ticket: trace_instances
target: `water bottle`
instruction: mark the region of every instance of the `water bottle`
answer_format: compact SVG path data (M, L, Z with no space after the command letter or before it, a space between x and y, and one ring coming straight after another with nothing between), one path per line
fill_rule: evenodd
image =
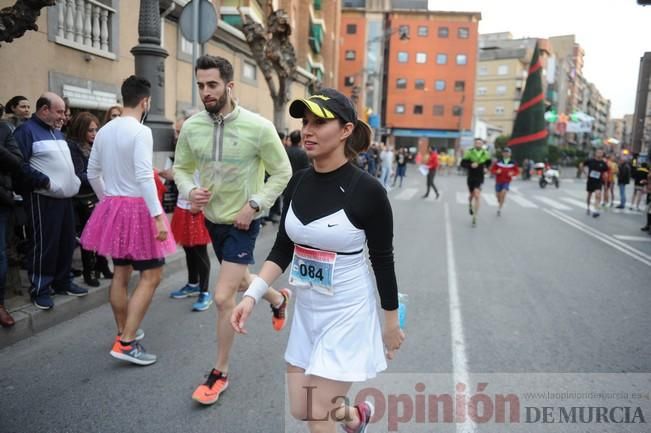
M399 301L398 313L399 317L399 325L401 329L404 329L406 319L407 311L407 307L408 297L407 295L403 293L399 293L398 295Z

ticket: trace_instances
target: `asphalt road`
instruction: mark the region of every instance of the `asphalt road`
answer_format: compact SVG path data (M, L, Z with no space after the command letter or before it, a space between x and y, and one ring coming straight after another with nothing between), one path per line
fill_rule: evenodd
M407 339L396 359L390 363L387 377L449 377L452 384L482 374L505 374L513 380L537 373L564 374L577 381L577 374L647 373L651 371L651 241L651 237L639 231L644 217L641 213L605 211L598 220L587 216L582 208L583 184L566 179L559 189L540 189L535 182L516 181L502 216L497 216L492 196L493 180L487 180L477 228L470 227L464 178L453 174L436 178L442 197L423 199L424 179L411 166L404 185L389 192L394 210L396 264L400 291L408 294ZM171 300L168 293L186 283L182 260L168 268L144 323L146 348L159 355L158 363L144 368L124 364L108 356L115 328L108 304L0 351L0 433L73 432L206 432L219 433L284 431L284 349L289 332L275 333L270 325L270 313L266 307L257 308L249 325L249 335L236 339L230 370L231 384L217 405L206 408L197 406L189 397L215 361L215 309L197 314L190 311L191 300ZM259 267L274 240L274 227L266 226L258 241L256 258ZM424 431L456 431L450 424ZM648 397L648 374L642 376ZM470 426L468 431L483 431L481 426ZM368 431L387 431L386 425Z

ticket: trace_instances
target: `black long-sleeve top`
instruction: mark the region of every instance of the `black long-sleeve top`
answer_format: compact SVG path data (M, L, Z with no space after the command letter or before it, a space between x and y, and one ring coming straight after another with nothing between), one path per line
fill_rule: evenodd
M294 248L294 244L287 234L285 228L285 221L289 205L304 225L343 209L351 223L360 230L364 230L366 236L370 259L377 284L381 305L384 310L395 310L398 306L398 292L394 265L393 242L393 219L392 210L385 190L377 180L349 163L333 171L326 173L320 173L310 168L295 173L287 187L284 207L276 240L267 260L274 262L284 271L292 261ZM348 191L357 171L359 178L352 191ZM345 191L352 195L347 198Z

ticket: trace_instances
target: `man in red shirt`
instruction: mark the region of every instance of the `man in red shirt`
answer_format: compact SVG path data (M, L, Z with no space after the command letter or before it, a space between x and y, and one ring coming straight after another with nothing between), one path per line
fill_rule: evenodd
M499 206L496 215L501 216L501 210L505 201L506 195L509 190L511 179L519 174L519 170L515 162L511 158L511 150L505 147L502 151L502 158L494 162L490 170L496 177L496 182L495 186L496 194Z
M426 163L428 169L427 180L427 187L426 192L423 196L423 198L427 198L429 194L430 188L433 188L436 195L436 200L440 197L437 189L434 183L434 180L439 163L438 152L433 148L430 153L428 159Z

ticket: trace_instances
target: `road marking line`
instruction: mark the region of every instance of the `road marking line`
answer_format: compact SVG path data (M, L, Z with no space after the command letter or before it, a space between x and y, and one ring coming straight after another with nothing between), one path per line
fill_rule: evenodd
M567 203L568 203L583 209L584 210L588 209L587 208L587 202L583 202L579 200L572 198L568 197L564 197L560 199Z
M449 205L445 202L444 206L446 239L447 267L449 298L449 304L451 328L451 341L453 356L453 369L454 385L461 383L469 385L469 380L462 319L461 314L461 307L459 299L457 277L451 226L450 219ZM464 424L456 423L456 432L472 433L476 432L476 425L472 420L468 419Z
M583 191L569 190L564 190L565 193L570 195L576 198L585 200L587 197L587 192Z
M641 215L641 212L637 212L629 209L627 208L619 209L615 207L612 207L611 209L610 207L610 211L617 214L637 215Z
M498 204L496 197L492 195L489 193L483 193L485 194L481 194L481 196L484 200L489 206L496 207Z
M650 267L651 267L651 257L644 253L608 235L582 223L564 214L553 210L543 209L548 214L602 242L633 258Z
M651 256L621 241L620 241L609 235L568 215L560 213L558 214L562 215L567 219L577 224L582 226L586 229L593 232L593 233L606 238L610 241L620 246L621 247L641 256L645 259L651 262Z
M416 188L406 188L394 197L395 200L410 200L417 193L418 189Z
M651 242L651 237L648 236L644 237L637 236L619 235L613 235L613 237L619 240L623 241L644 242Z
M534 198L548 205L557 210L562 210L566 211L571 210L571 208L556 201L552 199L543 196L536 195Z
M538 206L534 203L517 194L511 194L507 195L507 202L508 200L512 200L515 202L519 205L525 208L538 208Z

